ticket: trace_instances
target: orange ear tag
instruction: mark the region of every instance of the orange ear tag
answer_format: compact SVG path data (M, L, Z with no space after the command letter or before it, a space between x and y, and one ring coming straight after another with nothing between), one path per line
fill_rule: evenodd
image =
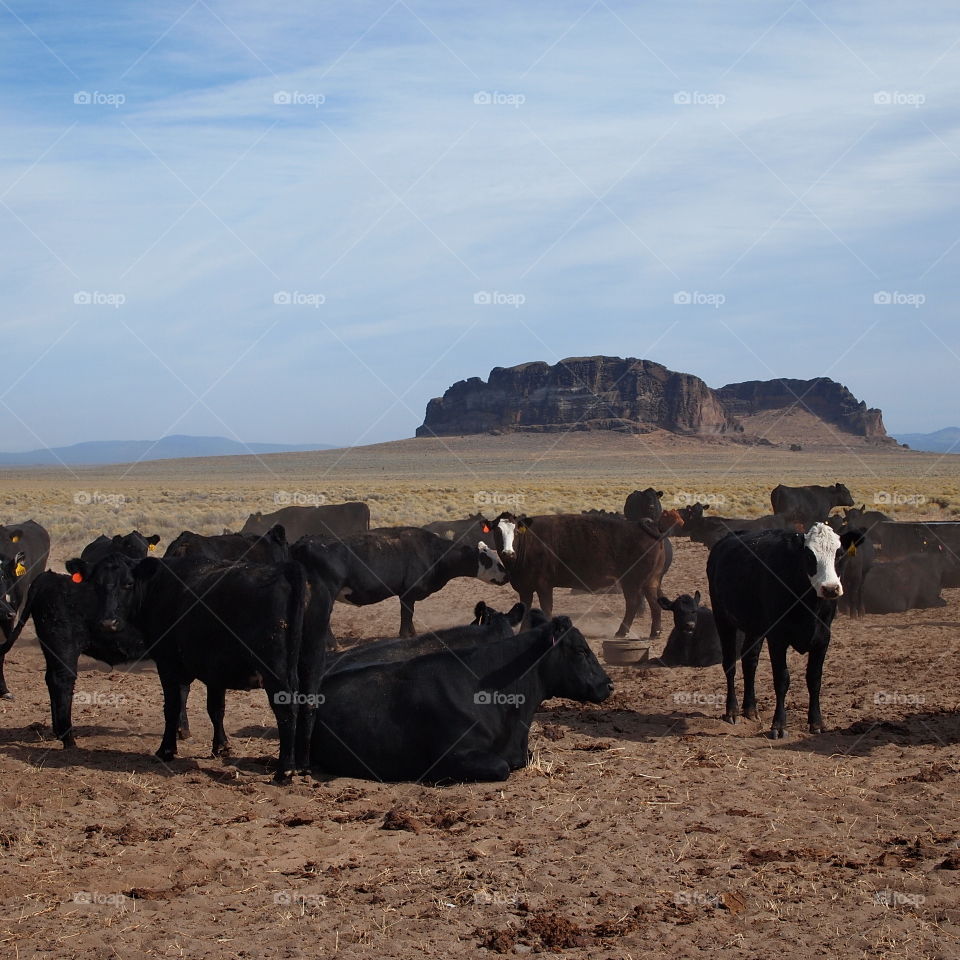
M72 575L71 579L75 583L79 583L83 582L83 577L81 573L77 572Z

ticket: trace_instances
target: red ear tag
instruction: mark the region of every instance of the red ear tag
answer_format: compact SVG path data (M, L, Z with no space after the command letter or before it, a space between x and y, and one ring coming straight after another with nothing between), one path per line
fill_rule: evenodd
M83 577L81 573L77 572L72 575L71 579L75 583L79 583L83 582Z
M489 524L485 523L484 524L482 528L482 532L486 534L491 532L491 528L490 528Z

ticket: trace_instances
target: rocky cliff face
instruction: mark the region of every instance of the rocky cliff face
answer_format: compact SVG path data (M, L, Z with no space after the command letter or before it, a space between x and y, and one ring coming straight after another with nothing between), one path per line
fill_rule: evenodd
M696 376L674 372L655 362L631 358L592 357L566 359L552 366L540 361L492 370L487 383L476 377L455 384L441 397L429 401L424 424L417 431L417 436L466 434L499 431L532 431L608 429L642 433L658 428L685 434L719 434L735 426L710 388Z
M886 435L881 410L867 407L844 386L828 378L823 377L810 380L778 379L767 381L751 381L727 385L714 392L731 416L740 419L770 410L784 410L795 407L805 409L844 432L877 441L896 443Z

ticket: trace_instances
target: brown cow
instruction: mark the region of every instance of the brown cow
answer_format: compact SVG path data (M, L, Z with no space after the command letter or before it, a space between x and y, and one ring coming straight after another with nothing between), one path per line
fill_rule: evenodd
M583 588L593 591L614 579L624 594L625 614L615 636L626 637L645 597L651 608L651 637L659 637L661 629L661 609L657 601L665 560L665 540L651 525L614 518L569 514L523 517L505 511L490 523L495 544L514 588L529 611L535 591L544 614L549 619L553 609L553 588L558 587Z

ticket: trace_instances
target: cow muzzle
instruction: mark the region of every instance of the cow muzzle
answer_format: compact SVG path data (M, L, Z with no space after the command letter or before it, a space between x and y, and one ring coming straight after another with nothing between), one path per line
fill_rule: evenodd
M123 623L119 618L112 618L108 619L100 620L100 627L103 631L111 633L119 632L122 627Z
M842 594L842 587L840 583L834 584L825 584L820 586L818 593L821 598L826 599L838 599Z

